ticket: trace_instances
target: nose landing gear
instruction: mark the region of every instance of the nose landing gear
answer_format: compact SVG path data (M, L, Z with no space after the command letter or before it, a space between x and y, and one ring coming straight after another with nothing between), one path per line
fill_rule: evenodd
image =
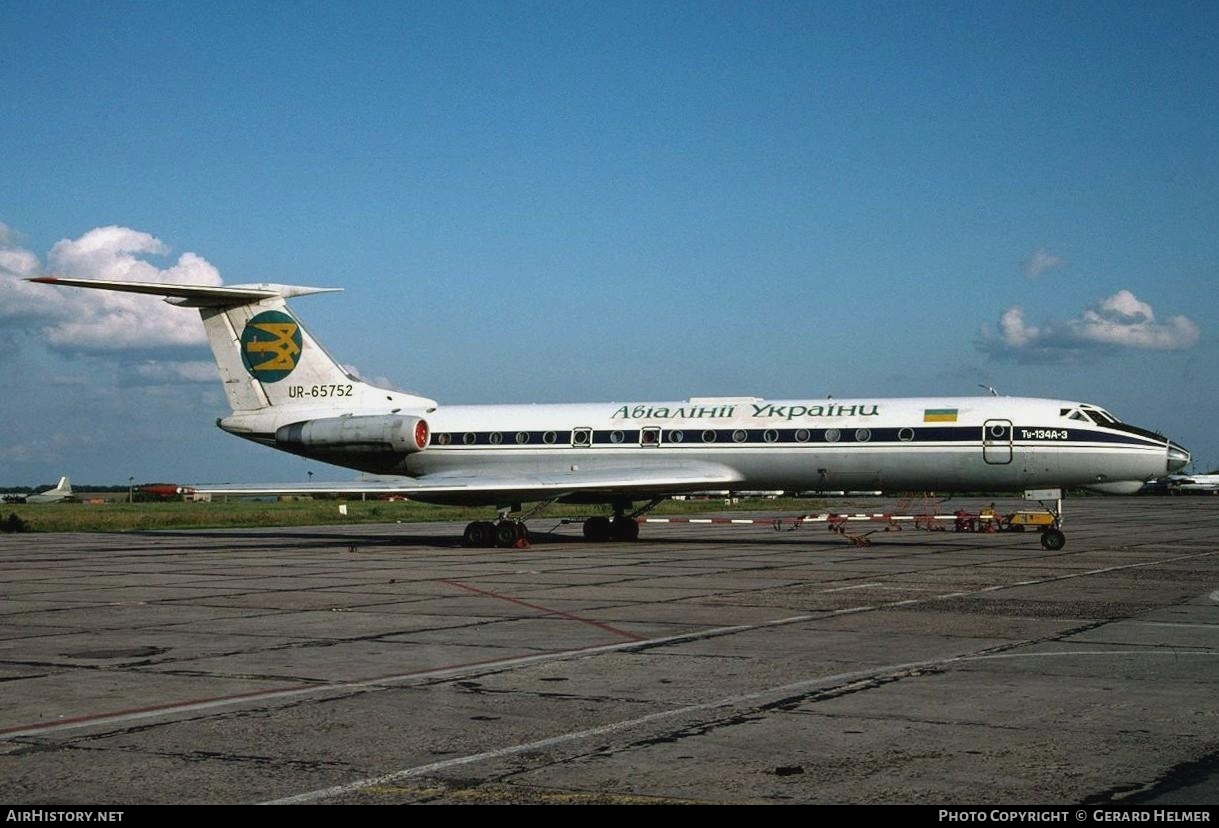
M1051 551L1056 551L1062 549L1065 543L1065 536L1063 532L1056 528L1050 528L1042 531L1040 542L1044 549Z

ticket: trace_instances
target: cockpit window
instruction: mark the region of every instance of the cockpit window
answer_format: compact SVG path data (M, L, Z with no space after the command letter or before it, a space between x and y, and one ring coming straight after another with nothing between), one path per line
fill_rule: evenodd
M1119 421L1105 410L1089 406L1083 408L1084 413L1092 420L1100 425L1110 426L1118 423Z
M1084 413L1077 409L1064 409L1059 413L1073 420L1086 422L1090 420Z

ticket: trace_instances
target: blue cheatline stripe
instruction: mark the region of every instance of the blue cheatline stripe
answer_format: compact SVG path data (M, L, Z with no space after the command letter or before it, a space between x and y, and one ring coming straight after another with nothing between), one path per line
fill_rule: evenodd
M711 445L740 446L796 445L883 444L901 445L936 443L977 443L982 439L981 426L921 426L903 427L825 429L785 428L763 429L754 428L728 429L721 428L588 430L436 432L432 435L431 446L460 448L486 446L499 448L532 447L572 447L574 433L588 435L578 444L600 447L640 448L655 444L654 434L659 431L662 443L666 448L699 447ZM1043 427L1015 426L1013 444L1017 446L1043 445L1050 446L1098 444L1160 448L1165 445L1147 438L1082 429L1047 429ZM1066 436L1021 439L1022 431ZM991 443L996 447L1008 445L1008 437L1006 433Z

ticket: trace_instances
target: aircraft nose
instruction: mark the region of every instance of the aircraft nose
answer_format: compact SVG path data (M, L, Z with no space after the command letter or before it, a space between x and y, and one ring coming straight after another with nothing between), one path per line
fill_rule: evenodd
M1191 457L1190 452L1183 447L1169 441L1167 452L1167 469L1170 474L1186 467L1190 463Z

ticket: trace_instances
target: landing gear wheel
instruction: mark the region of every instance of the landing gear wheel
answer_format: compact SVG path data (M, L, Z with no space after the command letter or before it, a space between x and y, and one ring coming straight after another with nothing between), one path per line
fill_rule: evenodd
M498 547L511 547L515 545L516 541L522 537L524 529L523 524L513 521L505 520L499 522L495 527L495 542Z
M1046 549L1052 551L1060 550L1065 544L1065 535L1059 529L1046 529L1041 536L1041 545Z
M634 519L623 516L618 516L612 520L610 528L611 536L616 540L633 541L638 539L640 528L639 523Z
M611 536L611 524L609 518L602 516L595 516L587 519L583 525L583 532L584 536L587 540L599 542L609 540Z
M467 526L463 534L463 544L468 547L479 548L494 547L496 540L496 526L488 521L474 521Z

